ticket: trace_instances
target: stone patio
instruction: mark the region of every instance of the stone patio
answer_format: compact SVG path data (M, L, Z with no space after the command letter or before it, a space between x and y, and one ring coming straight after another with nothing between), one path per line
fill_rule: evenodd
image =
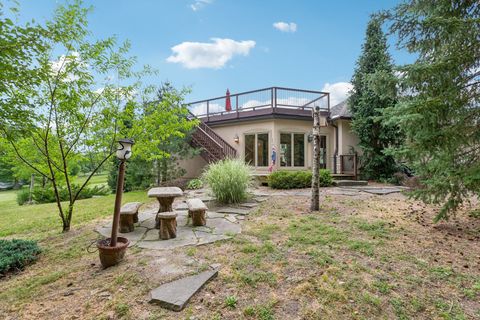
M254 210L261 203L265 201L270 197L291 195L296 196L311 196L310 189L276 190L264 187L252 190L252 199L238 205L226 206L216 206L213 198L207 195L207 190L200 190L186 191L183 198L177 198L173 204L173 208L177 214L177 238L160 241L158 229L155 229L155 216L158 209L158 204L153 204L148 207L140 207L139 221L135 226L135 230L130 233L119 233L120 236L130 239L130 246L137 246L141 248L157 250L163 250L186 246L198 246L222 240L229 239L236 234L241 233L242 229L241 224L247 215ZM361 193L380 195L386 195L392 193L402 192L406 188L391 186L374 186L357 186L343 187L321 188L321 192L327 195L357 196ZM187 205L184 201L189 198L201 198L209 208L207 212L207 225L200 227L193 227L190 222L187 226ZM111 231L111 222L96 227L96 231L105 237L110 237Z
M259 203L251 200L247 202L233 206L229 206L215 207L213 198L205 195L205 191L201 192L197 191L186 192L186 198L177 199L172 206L177 214L177 237L169 240L159 240L159 230L155 228L155 216L158 209L158 204L140 208L139 217L139 221L135 225L135 231L128 233L119 233L119 235L130 240L130 246L137 246L141 248L157 250L163 250L186 246L197 246L231 238L232 236L241 232L241 223L250 212L256 208ZM210 209L207 212L207 222L206 226L194 227L191 224L187 225L187 217L188 213L185 199L194 197L202 199ZM111 231L111 222L97 227L96 231L104 237L110 237ZM258 197L261 202L268 198L263 194Z

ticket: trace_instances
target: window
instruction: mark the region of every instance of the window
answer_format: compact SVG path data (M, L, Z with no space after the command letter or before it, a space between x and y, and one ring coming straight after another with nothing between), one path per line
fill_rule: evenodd
M300 133L280 133L280 166L285 167L305 167L305 135Z
M265 134L258 134L257 137L257 166L268 166L268 134L264 133Z
M245 134L245 162L253 166L262 167L268 167L269 148L268 137L268 133L259 133L257 134Z

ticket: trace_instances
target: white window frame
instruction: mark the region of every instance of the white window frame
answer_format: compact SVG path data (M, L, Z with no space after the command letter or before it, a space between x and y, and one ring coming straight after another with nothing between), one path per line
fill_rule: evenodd
M278 160L279 162L279 166L282 168L289 168L293 169L298 168L306 168L307 166L307 145L308 143L306 133L304 132L281 131L279 137L279 145L281 145L281 135L284 134L289 134L290 136L291 148L290 154L291 160L291 165L289 166L282 166L280 159ZM294 157L294 136L295 134L304 136L304 162L303 166L295 166ZM281 150L278 151L281 152Z
M269 164L270 154L270 136L269 132L256 132L252 133L244 133L244 142L245 140L244 147L244 160L245 162L246 146L246 136L249 135L253 135L255 136L254 143L254 164L249 164L252 166L256 168L268 168ZM265 134L267 135L267 165L265 166L258 166L258 135Z

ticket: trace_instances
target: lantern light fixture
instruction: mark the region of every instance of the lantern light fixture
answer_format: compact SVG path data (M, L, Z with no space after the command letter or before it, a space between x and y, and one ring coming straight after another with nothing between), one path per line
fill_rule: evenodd
M121 139L119 140L118 141L119 145L116 152L116 155L118 159L123 161L128 159L131 157L132 153L132 146L135 142L131 139Z
M235 134L234 138L234 142L237 143L239 143L239 138L238 134Z

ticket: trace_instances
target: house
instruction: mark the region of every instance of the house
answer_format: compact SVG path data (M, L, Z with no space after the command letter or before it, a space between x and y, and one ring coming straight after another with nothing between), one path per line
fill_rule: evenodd
M272 87L229 95L227 90L227 95L205 100L193 102L188 104L193 115L202 121L192 137L192 144L202 149L201 154L191 159L181 161L180 165L186 170L185 178L197 177L208 163L228 157L237 157L242 159L253 167L257 176L268 175L271 170L306 170L311 169L313 157L312 128L313 124L312 109L319 106L321 117L321 167L328 169L336 176L344 178L356 178L357 173L355 152L357 148L358 139L351 131L350 125L351 117L345 101L330 108L330 96L328 92L277 87Z

